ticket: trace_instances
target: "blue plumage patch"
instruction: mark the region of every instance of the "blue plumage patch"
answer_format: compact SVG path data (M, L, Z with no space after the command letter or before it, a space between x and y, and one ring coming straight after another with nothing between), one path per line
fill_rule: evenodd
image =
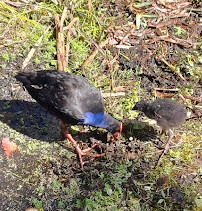
M106 123L108 122L106 118L105 117L105 113L103 112L97 113L95 114L90 112L86 112L85 115L85 117L83 121L82 120L83 124L94 126L96 127L107 128L108 124Z

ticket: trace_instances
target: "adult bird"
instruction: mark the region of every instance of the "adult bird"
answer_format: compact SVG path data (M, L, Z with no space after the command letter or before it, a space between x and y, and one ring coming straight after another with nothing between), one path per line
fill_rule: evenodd
M103 99L99 90L91 84L84 78L80 76L62 71L53 70L49 71L29 72L23 72L19 73L15 76L18 81L22 82L24 86L32 97L43 107L48 110L48 111L62 120L61 128L67 138L68 138L75 148L80 159L82 169L84 164L82 157L88 154L97 144L94 145L90 148L84 149L82 150L67 130L67 124L74 125L88 125L103 128L109 131L114 136L115 140L120 133L121 135L123 124L114 118L109 114L105 112L104 106ZM96 155L90 155L96 157L103 155L101 153Z
M167 132L168 132L168 139L163 151L158 161L158 165L159 164L161 159L166 152L168 151L169 147L169 145L174 135L172 128L176 127L184 123L187 116L187 113L185 109L182 105L175 101L170 99L158 99L150 103L145 102L143 99L138 102L134 107L133 110L138 110L144 112L144 114L148 117L152 119L155 119L157 123L161 128L162 130L160 136L160 141L161 139L163 134Z

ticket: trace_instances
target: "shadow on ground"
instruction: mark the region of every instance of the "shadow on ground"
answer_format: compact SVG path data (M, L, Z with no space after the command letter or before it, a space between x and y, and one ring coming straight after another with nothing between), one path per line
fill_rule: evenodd
M32 138L37 139L43 141L52 142L50 141L57 140L60 136L60 121L49 113L35 102L31 102L18 100L0 100L0 121L7 124L8 126L17 131Z
M55 117L48 112L42 107L36 103L27 101L19 100L0 100L0 121L6 124L10 127L18 132L35 139L43 141L50 142L58 140L61 140L60 127L60 120ZM124 127L123 136L128 139L131 136L142 141L149 141L157 137L156 131L150 126L142 122L135 120L124 120ZM97 141L98 140L102 141L103 143L107 143L107 132L100 131L94 130L89 130L85 133L90 137L94 137ZM84 134L71 129L72 133L82 136Z

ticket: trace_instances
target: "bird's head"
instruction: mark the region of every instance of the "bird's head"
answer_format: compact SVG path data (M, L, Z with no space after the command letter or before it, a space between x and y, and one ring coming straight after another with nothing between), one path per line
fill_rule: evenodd
M134 107L133 106L132 110L144 111L147 107L148 104L142 99L140 101L136 103Z
M106 129L112 134L113 134L114 139L117 139L119 135L120 136L121 135L123 128L123 123L120 121L114 118L109 114L105 113L105 118L107 121L107 127Z

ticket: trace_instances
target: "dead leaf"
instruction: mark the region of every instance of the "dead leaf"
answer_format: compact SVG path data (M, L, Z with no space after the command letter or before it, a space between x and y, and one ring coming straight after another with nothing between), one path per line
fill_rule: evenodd
M9 158L12 154L13 152L18 151L18 152L20 151L16 144L8 138L4 137L3 139L2 137L2 146L5 152L7 159L9 159Z

